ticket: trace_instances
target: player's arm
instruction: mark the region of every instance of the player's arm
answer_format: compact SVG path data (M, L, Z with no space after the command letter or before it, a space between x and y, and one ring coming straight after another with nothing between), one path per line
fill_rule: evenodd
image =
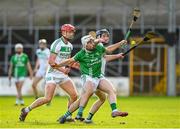
M30 77L31 80L33 77L33 72L30 62L28 60L27 65L28 70Z
M74 58L71 58L64 60L59 63L60 64L56 64L52 67L54 68L57 68L70 65L71 64L75 62Z
M79 71L80 64L78 62L74 62L72 63L71 63L67 66L71 68L78 69ZM70 56L69 58L71 58Z
M51 53L49 58L48 62L51 67L60 71L64 73L68 73L69 71L69 69L61 67L58 67L58 64L56 63L55 62L57 54L55 53Z
M95 46L96 45L99 43L103 42L105 41L101 38L97 39L94 39Z
M107 62L118 59L123 59L124 58L123 53L118 53L120 54L107 55L104 56L104 57Z
M36 73L39 67L39 59L37 59L36 62L34 70L34 73Z
M81 65L77 62L74 62L68 65L68 66L72 68L77 69L79 70L80 66Z
M83 56L82 52L84 51L79 51L79 52L74 55L76 56L73 56L73 57L62 61L58 64L54 64L54 66L52 67L56 68L63 67L63 66L67 66L76 62L80 62L82 60L80 59L84 57ZM105 50L105 49L104 48L104 50ZM79 64L78 63L78 65L79 65Z
M10 82L12 77L13 64L11 62L9 67L8 74L8 78Z
M123 40L119 42L114 44L107 47L106 48L106 53L111 53L122 46L128 42L125 40Z
M48 48L47 55L47 61L48 61L50 57L50 53L51 53L49 49ZM46 71L48 68L48 64L46 67Z

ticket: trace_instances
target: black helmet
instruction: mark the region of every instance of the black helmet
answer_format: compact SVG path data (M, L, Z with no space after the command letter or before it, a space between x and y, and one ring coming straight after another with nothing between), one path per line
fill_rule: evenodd
M110 35L109 31L106 29L101 29L97 31L96 32L96 36L97 38L100 34L100 36L104 33L108 33L106 34Z

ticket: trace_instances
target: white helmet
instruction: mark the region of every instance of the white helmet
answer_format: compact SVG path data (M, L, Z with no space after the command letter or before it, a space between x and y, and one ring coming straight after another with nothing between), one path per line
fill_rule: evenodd
M44 43L42 44L47 44L47 40L45 39L40 39L39 42L39 44Z
M83 36L81 39L81 42L83 46L83 47L86 51L86 46L89 41L93 39L94 41L94 38L90 35L85 35L87 36Z
M19 48L22 48L23 50L23 45L21 43L17 43L15 46L15 50Z

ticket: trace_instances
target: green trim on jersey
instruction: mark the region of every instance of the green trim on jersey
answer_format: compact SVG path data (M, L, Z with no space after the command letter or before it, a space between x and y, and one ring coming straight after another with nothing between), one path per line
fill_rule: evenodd
M61 38L60 38L64 44L66 44L64 40L64 37L62 35Z
M52 53L57 54L57 53L53 51L49 51Z
M55 51L56 48L59 42L57 41L59 40L55 41L55 43L53 45L51 50L49 51L52 53L57 54Z
M51 66L48 71L48 73L50 73L54 70L53 69Z

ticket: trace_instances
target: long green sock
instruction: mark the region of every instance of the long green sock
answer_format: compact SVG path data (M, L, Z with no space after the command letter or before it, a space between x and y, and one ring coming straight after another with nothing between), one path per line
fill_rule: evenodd
M89 113L88 117L86 118L89 120L91 120L94 114L93 113Z
M84 107L80 106L78 112L77 116L80 117L82 117L83 113Z
M116 104L117 103L112 103L110 104L112 111L113 111L117 109Z
M70 111L67 111L64 115L65 119L66 118L72 114Z

